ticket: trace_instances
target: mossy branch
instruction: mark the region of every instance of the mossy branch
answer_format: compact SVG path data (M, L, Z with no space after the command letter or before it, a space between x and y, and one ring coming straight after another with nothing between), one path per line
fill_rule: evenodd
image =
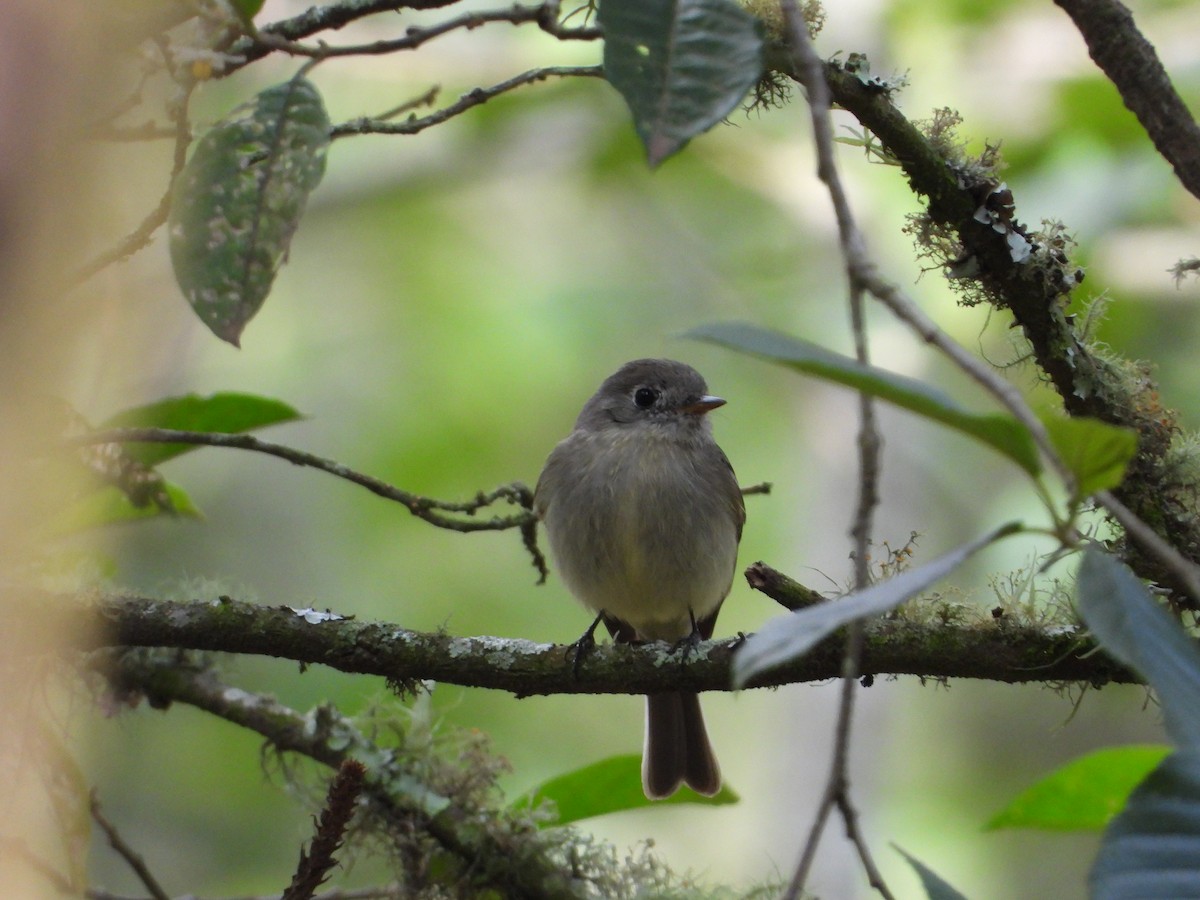
M162 647L261 655L329 666L342 672L378 676L400 684L425 680L506 691L519 697L552 694L639 694L674 690L731 691L730 662L741 638L707 641L687 651L663 643L604 645L588 653L575 668L570 646L496 637L465 637L414 631L389 623L356 620L310 610L259 606L226 597L183 602L128 596L102 596L88 602L76 597L44 595L34 599L39 610L35 619L17 601L0 604L0 625L10 633L35 627L88 635L76 644L85 651L108 647ZM911 616L877 620L868 626L861 670L863 676L914 675L925 678L976 678L1008 683L1046 682L1133 683L1138 678L1101 654L1081 630L1067 626L1041 627L1013 622L1009 616L967 621L960 607L932 605ZM836 635L806 656L755 681L756 687L829 680L840 676L841 641Z
M981 298L1011 313L1030 344L1032 360L1053 385L1069 415L1093 417L1136 430L1139 438L1139 451L1115 497L1188 560L1200 562L1200 519L1193 514L1198 486L1171 446L1178 429L1175 412L1162 407L1156 386L1142 366L1100 352L1087 342L1066 310L1069 294L1082 276L1072 268L1063 250L1069 239L1053 226L1045 235L1031 232L1016 219L1016 201L983 160L970 161L947 145L944 134L929 134L901 112L887 87L836 61L823 68L834 102L854 115L875 136L882 151L902 167L914 192L926 200L926 216L921 237L932 257L945 268L953 283L975 301ZM1141 554L1132 546L1129 560L1140 575L1185 597L1187 593L1179 579L1152 554ZM790 76L787 54L779 47L769 57L774 68Z

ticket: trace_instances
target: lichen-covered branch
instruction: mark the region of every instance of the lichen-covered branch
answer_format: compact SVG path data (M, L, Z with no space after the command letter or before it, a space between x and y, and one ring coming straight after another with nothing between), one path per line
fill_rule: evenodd
M0 604L0 627L9 632L36 627L90 635L78 643L82 650L109 647L166 647L272 656L405 683L424 679L509 692L518 696L599 693L641 694L674 690L731 691L730 662L741 638L703 642L690 650L661 643L605 645L585 655L575 667L568 645L489 637L466 637L412 631L387 622L358 621L308 609L265 607L226 598L182 602L110 595L88 602L70 596L45 596L39 601L36 620L17 602ZM965 621L959 610L932 608L919 616L880 620L868 626L861 666L862 676L911 675L933 678L976 678L1008 683L1043 682L1134 683L1137 677L1094 650L1094 644L1077 629L1064 626L1046 628L1014 622L1007 616L975 622ZM820 681L840 676L842 643L835 636L808 655L757 680L754 687Z
M1029 233L1015 218L1016 205L1010 193L981 166L948 157L945 147L900 113L888 88L838 63L826 63L825 72L834 102L850 112L875 135L884 151L902 167L914 192L926 198L927 235L941 244L939 261L959 286L966 286L999 307L1009 310L1030 344L1033 360L1057 390L1069 415L1093 417L1135 429L1140 448L1115 496L1190 561L1200 561L1200 519L1193 514L1198 487L1171 453L1171 440L1177 429L1174 413L1162 406L1154 384L1142 367L1098 353L1081 337L1066 310L1066 296L1078 280L1055 236ZM1187 593L1168 567L1153 556L1131 553L1130 560L1139 574L1182 595ZM786 57L775 51L772 64L787 67Z
M406 760L403 754L376 745L355 724L327 705L304 716L270 698L224 684L210 669L194 669L145 654L130 653L97 660L97 666L123 696L142 694L160 708L176 702L188 704L263 735L278 752L298 753L336 770L350 759L365 765L364 787L383 829L408 848L397 847L397 858L407 859L430 852L410 845L432 839L443 853L436 876L441 883L459 881L482 891L531 898L581 898L597 896L594 880L602 873L563 829L541 830L531 816L505 809L498 796L493 794L494 780L475 774L463 779L463 785L439 788L429 781L433 763L428 756ZM446 853L457 859L457 867L445 872ZM428 877L428 872L409 872L411 878Z

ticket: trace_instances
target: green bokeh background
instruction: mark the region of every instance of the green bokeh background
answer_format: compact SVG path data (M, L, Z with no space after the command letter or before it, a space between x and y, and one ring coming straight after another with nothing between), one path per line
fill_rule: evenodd
M844 283L828 199L816 179L804 104L732 118L650 173L620 97L600 80L529 86L420 136L338 140L272 295L235 350L217 341L192 317L172 281L163 240L96 286L108 332L81 366L73 403L91 419L175 393L238 390L282 398L308 415L266 435L427 495L453 500L517 479L533 484L545 457L600 380L628 358L668 355L694 364L729 404L714 415L717 436L744 482L773 481L771 496L750 498L740 565L762 559L823 591L847 583L854 486L855 395L678 335L701 323L739 318L849 350ZM1154 360L1164 399L1190 428L1200 415L1190 351L1197 334L1196 285L1175 286L1165 269L1200 245L1196 208L1091 64L1068 20L1049 3L904 2L832 4L818 52L866 50L877 74L906 70L911 83L899 101L914 119L953 105L972 148L1002 139L1020 219L1062 218L1075 235L1088 276L1074 303L1103 295L1112 303L1098 333L1117 353ZM191 598L226 593L266 604L309 605L413 628L570 642L590 621L555 578L540 588L517 535L440 532L350 484L251 454L207 449L166 464L164 474L188 487L206 520L153 522L104 537L121 584L149 594ZM1073 756L1106 743L1161 740L1158 715L1138 688L1080 693L957 682L945 687L886 678L861 693L852 761L853 786L876 857L900 897L919 896L916 877L886 843L897 842L973 898L1080 897L1096 836L982 832L983 823L1030 781ZM172 892L214 896L279 891L310 831L309 809L262 772L257 739L188 709L91 717L87 761L108 812ZM705 709L725 774L744 802L717 809L679 807L606 817L584 825L623 847L649 837L666 860L716 881L742 884L790 873L824 781L836 705L835 684L706 696ZM929 558L1011 516L1041 522L1034 496L1014 468L946 430L884 408L884 485L876 536L895 548L920 531L919 558ZM513 767L503 783L514 795L550 776L641 745L641 702L628 696L527 698L440 685L430 703L444 723L485 731ZM536 65L596 62L599 45L560 46L534 30L498 26L446 37L413 54L329 62L311 72L335 122L388 108L440 84L443 102ZM1032 392L1041 390L1005 315L957 307L939 272L923 272L901 227L918 206L899 173L846 146L840 156L854 208L879 266L955 336ZM303 710L327 700L350 714L385 695L381 681L246 658L231 663L231 680ZM982 394L878 309L870 313L876 363L938 384L975 409L991 408ZM1188 99L1196 100L1200 57L1177 37L1200 27L1195 4L1141 3L1134 10ZM158 200L169 150L121 147L109 163L129 184L111 235L123 234ZM1027 563L1048 545L1021 538L987 553L949 585L967 604L996 605L988 575ZM199 89L193 113L211 122L258 88L290 76L297 64L276 60ZM836 825L824 837L812 889L826 898L871 896ZM737 579L717 632L752 631L778 610ZM138 888L114 856L98 845L92 856L97 883L126 894ZM345 43L397 28L394 15L334 35ZM268 3L260 22L299 10L302 4ZM344 877L368 882L379 871L367 861ZM437 11L398 21L438 21Z

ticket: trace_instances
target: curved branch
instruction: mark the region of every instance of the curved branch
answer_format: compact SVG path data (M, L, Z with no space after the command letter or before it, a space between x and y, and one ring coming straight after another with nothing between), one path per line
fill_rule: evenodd
M1127 108L1134 113L1159 152L1173 168L1179 181L1194 195L1200 199L1200 128L1174 87L1154 48L1139 31L1129 9L1116 0L1054 0L1072 20L1085 40L1091 58L1117 88Z
M389 122L380 117L372 118L361 118L333 127L330 131L331 140L350 135L373 134L392 134L411 135L437 125L518 87L556 77L578 76L604 78L603 66L562 66L546 67L527 71L497 84L484 88L474 88L463 95L454 103L429 115L418 118L412 117L402 122Z
M404 767L395 754L384 752L351 722L329 707L321 707L315 715L304 716L274 700L226 685L210 671L183 671L179 666L128 653L104 662L103 671L119 688L145 693L156 706L181 701L263 735L280 751L299 753L334 769L353 759L368 762L364 784L376 810L387 821L406 830L415 827L430 835L446 851L461 860L472 875L507 896L538 898L586 898L594 895L586 881L571 878L572 869L554 855L560 841L550 832L524 827L494 810L473 808L441 794L425 781L429 772Z
M174 182L184 167L191 138L191 131L188 118L189 101L196 85L195 81L189 81L183 87L183 94L172 113L174 146L172 165L165 190L157 206L134 231L109 250L102 253L81 267L72 277L70 284L73 288L86 281L110 265L128 258L148 245L154 234L168 219Z
M247 450L281 458L298 466L311 467L362 486L377 495L404 505L413 515L439 527L460 532L468 532L530 527L537 522L532 510L532 491L519 481L504 485L488 493L479 492L471 501L444 501L417 495L355 470L335 461L289 447L262 440L250 434L198 432L159 428L117 428L93 432L68 439L67 443L84 445L116 443L168 443L211 446ZM441 514L447 512L471 515L501 499L522 507L522 512L506 516L494 516L489 519L456 519Z
M1065 309L1064 295L1074 283L1060 251L1053 247L1034 246L1035 240L1013 217L1012 196L1004 197L997 182L980 179L945 157L944 152L895 106L887 89L836 63L825 63L825 75L834 101L873 133L890 156L901 165L914 192L927 198L927 216L933 227L954 235L960 252L961 269L951 274L961 282L970 278L995 305L1009 310L1030 344L1036 364L1049 378L1070 415L1092 417L1134 429L1139 436L1139 450L1115 496L1191 562L1200 561L1200 519L1192 513L1195 485L1182 476L1167 454L1177 427L1174 414L1160 404L1154 382L1134 365L1100 357L1081 339ZM1130 554L1130 563L1140 575L1176 592L1186 605L1187 580L1152 551ZM771 60L779 70L796 77L781 50L775 47ZM1012 242L1026 241L1033 248L1028 259L1016 260Z
M603 35L598 27L567 28L558 20L559 2L551 0L536 6L514 5L504 9L468 13L432 26L409 30L404 37L358 45L308 47L297 42L301 39L324 31L340 29L351 22L379 13L407 9L434 9L453 5L456 0L367 0L311 8L300 15L265 26L253 34L236 37L220 50L230 59L219 74L225 76L275 51L279 51L321 59L338 56L383 54L415 48L428 41L454 30L476 28L490 22L508 22L514 25L534 23L545 32L561 40L597 40Z
M85 632L76 645L86 650L118 646L179 648L261 655L329 666L342 672L378 676L397 682L429 679L463 686L501 690L520 696L559 694L640 694L680 690L731 691L730 662L742 639L707 641L690 651L662 643L603 645L572 666L571 646L493 637L464 637L412 631L390 623L359 621L310 610L260 606L224 597L213 601L180 602L130 596L104 596L87 605L73 597L44 595L39 599L36 620L15 601L0 605L0 626L15 636L36 626L62 634ZM1074 628L1038 628L1009 623L1004 617L975 624L945 624L933 613L926 620L884 619L868 625L860 671L864 677L907 674L933 678L976 678L1009 683L1080 681L1095 685L1139 682L1137 676L1094 650L1094 644ZM805 657L758 678L752 686L761 687L835 679L841 674L841 639L835 635ZM80 615L90 618L95 628L81 627Z

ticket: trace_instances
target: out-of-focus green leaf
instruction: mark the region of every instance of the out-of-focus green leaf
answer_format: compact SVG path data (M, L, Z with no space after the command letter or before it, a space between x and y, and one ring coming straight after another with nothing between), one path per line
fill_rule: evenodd
M1001 414L977 414L966 411L941 391L925 383L871 366L867 366L815 344L743 323L719 323L699 327L688 332L686 336L766 358L807 374L848 386L943 424L986 444L1010 459L1032 476L1040 474L1041 466L1033 439L1028 430L1014 418Z
M138 521L164 515L176 515L194 518L203 518L202 514L182 487L166 481L163 486L173 509L165 510L152 503L138 507L116 486L107 485L88 493L64 511L46 526L47 536L61 536L100 526Z
M1168 733L1182 747L1200 748L1200 650L1175 619L1153 599L1148 590L1128 567L1109 553L1090 546L1085 552L1077 577L1077 602L1080 615L1108 654L1144 676L1159 696Z
M986 825L986 829L1015 828L1033 828L1053 830L1102 830L1124 806L1131 792L1170 752L1170 747L1141 745L1101 749L1069 762L1022 792L1004 809L995 815Z
M188 431L227 433L240 433L271 425L301 419L302 415L293 407L279 400L254 395L231 392L223 392L207 396L184 395L121 411L99 425L100 429L129 427L160 428ZM166 460L195 449L195 444L126 444L127 453L146 465L156 466Z
M682 148L688 140L723 120L747 94L763 73L763 41L758 19L730 0L602 0L598 17L605 30L604 65L607 80L626 98L652 167Z
M965 896L958 891L930 868L898 846L893 844L894 849L904 857L917 873L921 880L929 900L966 900Z
M1137 437L1133 430L1090 418L1069 418L1061 416L1048 416L1042 420L1058 454L1075 476L1077 499L1083 499L1097 492L1114 488L1122 481L1127 465L1137 452Z
M309 197L323 176L329 139L329 121L318 90L306 79L300 78L267 89L211 129L199 142L173 187L169 223L171 256L177 281L196 314L219 337L238 347L241 330L263 305Z
M1200 750L1194 747L1170 755L1133 791L1124 810L1114 819L1107 830L1089 877L1090 900L1144 900L1148 898L1200 898Z
M976 540L960 546L929 563L902 573L861 591L820 604L775 617L767 622L759 631L749 636L735 652L733 660L733 685L743 688L753 676L799 658L832 632L848 623L887 612L944 578L977 551L1000 538L1020 530L1020 524L1010 523Z
M641 755L631 754L611 757L553 778L532 790L527 796L531 804L546 799L554 801L559 814L558 819L548 825L558 826L609 813L654 806L678 804L726 805L738 802L741 798L726 785L714 797L703 797L685 786L667 799L652 801L646 798L641 787Z
M261 10L264 4L264 0L230 0L231 5L235 12L247 23L251 22L254 18Z

